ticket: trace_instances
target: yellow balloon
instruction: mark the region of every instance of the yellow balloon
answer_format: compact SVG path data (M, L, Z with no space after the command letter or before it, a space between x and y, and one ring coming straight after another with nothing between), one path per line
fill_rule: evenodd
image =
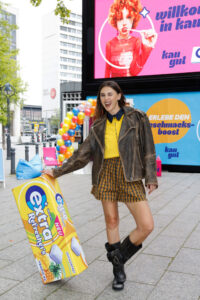
M93 99L91 98L90 97L87 101L91 104L93 104Z
M85 118L85 114L83 112L79 112L78 117L81 121L82 120Z
M65 118L64 119L64 123L70 125L71 121L72 120L68 117L67 117Z
M62 128L64 131L65 132L69 130L69 124L64 123Z
M73 112L69 111L71 112L67 112L67 117L70 119L72 119L73 115L74 116Z
M57 145L59 146L63 146L64 144L64 140L63 139L59 139L58 141L57 139Z
M60 128L58 132L60 136L61 135L62 136L63 135L65 131L62 129L64 128Z
M65 160L65 156L63 154L59 154L58 156L58 160L61 162Z
M67 146L67 151L71 153L75 152L74 151L74 147L72 146L68 147Z

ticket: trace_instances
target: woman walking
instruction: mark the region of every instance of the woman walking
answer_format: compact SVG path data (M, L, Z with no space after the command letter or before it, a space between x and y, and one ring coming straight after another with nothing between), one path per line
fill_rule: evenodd
M96 113L96 119L91 128L89 135L78 150L74 152L73 156L59 168L42 171L45 173L56 178L60 176L82 168L93 158L92 177L92 189L91 193L102 203L105 219L107 235L108 240L105 246L107 253L108 260L112 263L114 278L112 286L113 290L123 290L126 277L124 269L124 265L135 253L141 249L142 243L152 231L154 226L153 219L146 197L145 189L142 180L144 178L146 187L150 193L157 188L156 167L156 157L152 134L148 118L144 112L126 106L125 98L121 89L117 83L113 81L105 81L101 85L98 91ZM135 220L136 226L124 240L120 243L119 228L119 223L118 202L124 202Z

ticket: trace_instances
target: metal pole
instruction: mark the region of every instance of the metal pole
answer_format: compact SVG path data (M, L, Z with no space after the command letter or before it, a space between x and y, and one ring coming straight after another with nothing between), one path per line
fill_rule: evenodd
M39 145L37 143L35 146L36 154L39 154Z
M46 143L43 143L43 147L46 147Z
M29 161L29 147L27 146L25 146L25 160L28 161Z
M16 174L15 169L15 148L11 148L11 174Z
M10 132L10 100L8 96L6 97L7 99L7 160L10 160L11 158L11 152L10 154L11 147Z
M49 147L52 147L52 142L49 142Z

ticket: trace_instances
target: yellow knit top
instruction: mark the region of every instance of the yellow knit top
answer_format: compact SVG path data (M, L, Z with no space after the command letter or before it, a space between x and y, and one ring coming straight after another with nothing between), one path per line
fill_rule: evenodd
M105 146L104 159L112 158L115 157L119 157L118 142L119 133L120 131L122 122L124 115L123 115L120 120L117 120L114 116L112 123L107 119L106 123L105 138Z

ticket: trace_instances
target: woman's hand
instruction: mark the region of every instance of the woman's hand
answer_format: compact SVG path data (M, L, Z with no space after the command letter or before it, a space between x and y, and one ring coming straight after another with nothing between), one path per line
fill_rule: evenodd
M149 47L154 48L157 40L157 36L158 36L156 32L152 29L147 30L141 31L142 41L143 44Z
M147 184L148 194L151 194L157 187L157 185L153 184Z
M52 177L54 177L53 174L53 169L45 169L41 171L41 173L46 174Z

